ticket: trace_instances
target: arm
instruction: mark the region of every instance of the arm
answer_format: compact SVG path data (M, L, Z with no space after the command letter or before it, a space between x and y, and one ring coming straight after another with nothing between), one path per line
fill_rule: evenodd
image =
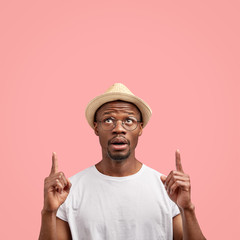
M196 217L195 212L195 207L192 205L190 208L186 209L180 209L181 214L182 218L183 228L183 239L190 239L188 240L201 239L206 240L202 233Z
M182 240L183 238L183 234L182 219L181 214L179 214L173 218L173 239L176 240Z
M57 217L56 221L57 229L57 239L60 240L72 240L71 232L69 227L68 223L62 220Z
M202 240L200 239L206 240L202 233L196 217L194 207L192 209L181 211L183 210L180 210L181 214L178 215L173 218L173 239L176 240L188 239L191 240L197 239Z
M52 167L49 177L45 178L44 185L44 204L43 209L41 213L42 217L41 222L41 228L39 238L39 240L71 240L71 234L68 223L63 221L56 217L57 210L60 206L66 199L69 193L71 186L71 184L69 180L65 178L64 174L62 172L58 172L58 165L56 156L53 152L52 161Z
M206 239L202 233L195 214L195 208L191 201L190 192L191 189L189 176L183 172L183 169L181 163L180 156L180 152L176 151L176 171L171 171L168 176L161 176L161 179L164 184L168 194L171 200L175 202L178 206L181 214L173 218L173 222L174 240L206 240Z
M72 238L70 230L68 223L56 217L56 213L46 212L43 209L41 213L42 215L42 220L40 233L39 240L43 240L41 239L48 240L72 240Z

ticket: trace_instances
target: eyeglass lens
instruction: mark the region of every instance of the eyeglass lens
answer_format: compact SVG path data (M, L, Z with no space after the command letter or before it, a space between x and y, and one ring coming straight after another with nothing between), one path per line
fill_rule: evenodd
M133 131L132 130L136 129L136 128L138 124L138 123L137 119L133 118L127 118L123 120L119 120L122 122L122 126L127 130ZM104 130L111 130L115 128L117 123L118 119L112 118L108 118L106 119L105 119L101 121L100 120L101 124L101 125Z

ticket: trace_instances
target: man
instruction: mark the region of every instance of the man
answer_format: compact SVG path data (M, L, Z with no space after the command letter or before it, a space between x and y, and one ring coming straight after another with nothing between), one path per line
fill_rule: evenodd
M102 160L95 165L88 168L71 177L71 183L62 172L58 172L58 164L55 152L52 157L52 167L49 177L45 178L44 191L44 206L42 212L42 222L39 240L53 239L62 240L130 240L189 239L205 239L202 233L196 218L194 208L190 196L190 180L188 175L184 173L181 163L179 151L176 151L176 170L165 176L143 164L135 158L135 151L139 137L151 116L151 109L144 101L136 96L122 84L117 83L112 86L103 94L90 101L86 109L86 117L90 125L99 139L102 150Z

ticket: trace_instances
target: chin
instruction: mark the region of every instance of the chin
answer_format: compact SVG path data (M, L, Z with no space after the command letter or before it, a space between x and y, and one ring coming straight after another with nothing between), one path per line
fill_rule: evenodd
M108 153L108 157L111 157L109 158L115 161L121 161L127 159L130 155L130 151L129 151L125 154L112 154L109 150Z

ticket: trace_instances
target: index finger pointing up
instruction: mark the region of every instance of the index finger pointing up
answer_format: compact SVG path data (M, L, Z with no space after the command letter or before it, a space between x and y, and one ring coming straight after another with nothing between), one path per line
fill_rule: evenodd
M52 166L51 170L50 175L54 174L58 172L58 162L57 157L55 152L53 152L52 155Z
M176 170L182 172L183 173L184 172L182 167L180 155L179 149L178 151L177 149L175 154L176 160Z

